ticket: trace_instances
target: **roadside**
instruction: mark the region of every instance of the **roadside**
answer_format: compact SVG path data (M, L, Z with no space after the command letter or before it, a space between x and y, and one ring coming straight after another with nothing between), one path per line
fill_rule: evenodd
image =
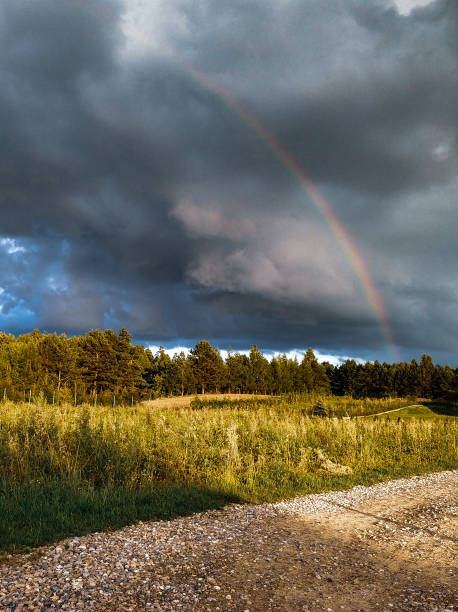
M233 506L171 521L143 523L111 533L99 533L63 541L56 546L46 547L28 555L12 556L0 566L0 610L19 610L25 603L37 609L90 610L208 610L212 611L317 610L455 610L453 602L457 531L455 502L458 472L443 472L338 492L304 496L283 503L254 506Z

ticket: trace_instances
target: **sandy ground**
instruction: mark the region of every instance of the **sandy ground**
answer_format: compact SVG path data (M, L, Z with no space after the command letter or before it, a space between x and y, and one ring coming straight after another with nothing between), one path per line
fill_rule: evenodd
M29 555L12 556L0 565L0 610L197 610L219 611L374 610L455 610L457 541L457 520L456 498L458 472L443 472L366 487L357 487L349 491L305 496L283 503L254 506L234 506L171 521L143 523L111 533L94 534L67 540L55 546L43 548Z

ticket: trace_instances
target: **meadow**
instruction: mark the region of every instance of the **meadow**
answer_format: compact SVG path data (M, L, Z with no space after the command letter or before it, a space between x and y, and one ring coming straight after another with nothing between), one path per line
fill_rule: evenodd
M290 393L279 396L239 396L234 398L229 395L225 396L220 395L210 396L196 396L187 399L186 405L195 407L230 409L240 410L247 409L258 409L262 407L274 407L283 414L294 412L300 412L304 415L312 416L318 402L325 406L330 417L342 417L367 416L410 406L415 401L411 398L370 398L361 399L345 396L323 396L315 394ZM154 406L162 400L154 400L148 404ZM169 407L174 407L174 400L169 398ZM183 398L176 398L176 400L183 400Z
M212 399L191 398L188 406L157 407L146 403L133 407L79 406L0 402L0 549L14 550L96 530L109 529L140 520L169 518L223 505L230 502L260 502L280 500L300 494L372 483L391 478L456 467L456 418L429 410L430 415L401 417L402 410L386 417L351 418L409 405L406 400L353 400L349 398L323 398L334 414L330 419L310 416L316 399L286 396L282 398Z

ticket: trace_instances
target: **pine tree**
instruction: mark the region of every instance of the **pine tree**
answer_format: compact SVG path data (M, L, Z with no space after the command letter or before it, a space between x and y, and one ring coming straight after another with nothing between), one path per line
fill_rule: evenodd
M192 349L190 357L193 368L193 372L198 386L203 394L209 390L215 389L218 383L218 376L221 372L222 360L220 354L206 341L204 340L197 343L194 349Z
M266 358L261 353L256 345L252 345L249 356L249 382L248 380L249 390L253 393L259 393L261 392L266 393L268 387L269 369L269 364Z
M227 371L228 387L230 392L235 392L242 393L248 391L249 381L249 372L250 364L248 356L236 353L235 355L229 354L226 361Z
M434 370L434 366L430 355L422 354L421 360L418 373L419 391L421 397L428 398L432 397L431 388L431 383L433 378Z

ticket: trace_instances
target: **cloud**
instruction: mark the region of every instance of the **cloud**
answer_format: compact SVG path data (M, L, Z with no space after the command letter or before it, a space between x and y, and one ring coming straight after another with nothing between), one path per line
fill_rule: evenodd
M279 357L285 355L289 359L296 360L300 363L307 351L306 347L302 349L294 348L287 351L265 351L263 354L269 362L275 357ZM338 366L348 359L353 359L358 363L365 363L364 359L352 357L345 355L336 355L321 353L315 350L315 357L319 363L328 362L335 366ZM181 346L172 346L165 348L158 345L150 345L149 348L153 355L157 354L161 348L166 354L172 358L176 355L183 353L187 356L193 347ZM242 349L235 352L231 350L231 354L237 353L249 356L251 349ZM229 350L219 349L221 357L226 360L229 354Z
M2 247L4 251L7 255L12 255L16 253L24 253L26 250L24 246L18 245L15 239L7 237L0 239L0 247Z
M311 345L329 354L387 358L390 354L365 288L343 243L282 151L291 156L325 200L369 270L395 336L406 359L426 350L442 360L455 359L457 319L454 269L458 254L454 229L457 223L456 104L458 85L453 23L457 16L455 3L442 0L426 3L355 0L347 3L265 1L184 3L173 0L145 4L131 0L102 2L6 1L0 9L0 237L1 325L16 332L36 327L78 333L94 327L125 325L141 341L188 343L202 337L241 348L254 342L273 351Z
M432 0L394 0L394 3L398 11L401 15L409 15L413 10L427 6L432 3Z

